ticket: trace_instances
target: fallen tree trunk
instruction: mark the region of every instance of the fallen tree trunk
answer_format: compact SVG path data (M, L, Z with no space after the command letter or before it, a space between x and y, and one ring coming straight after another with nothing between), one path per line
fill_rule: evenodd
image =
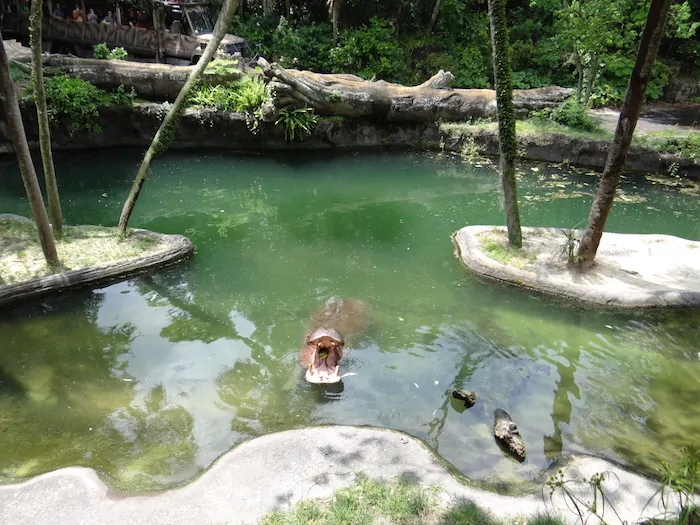
M354 117L369 117L378 121L401 122L459 121L496 115L496 98L494 89L454 89L450 86L455 77L449 72L441 71L421 85L410 87L381 81L368 81L354 75L334 74L323 74L284 68L275 63L270 64L262 57L257 60L273 89L273 99L263 109L263 119L269 122L276 119L281 108L310 106L319 115ZM558 104L574 93L573 89L556 87L514 91L513 95L516 112L523 114Z
M44 72L46 76L65 74L74 77L78 77L102 89L110 91L115 90L122 84L128 92L133 89L141 99L162 101L175 99L186 82L188 77L195 66L178 66L163 64L127 61L123 60L113 60L82 58L54 54L43 57ZM241 72L234 72L227 75L203 75L208 81L215 84L237 79L241 77ZM15 60L16 64L27 72L31 72L31 66L23 64L24 60Z

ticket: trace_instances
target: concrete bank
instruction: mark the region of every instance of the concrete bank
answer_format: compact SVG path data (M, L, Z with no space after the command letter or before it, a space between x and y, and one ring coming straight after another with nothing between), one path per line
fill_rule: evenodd
M375 479L388 481L398 476L429 486L438 486L443 489L441 499L444 504L454 503L464 498L472 500L498 517L509 518L551 510L540 492L518 497L500 495L463 484L450 474L422 443L403 433L387 430L341 426L331 426L281 432L248 441L222 456L206 473L188 485L168 491L145 495L125 495L107 487L92 470L84 468L67 468L42 475L20 484L0 487L0 523L16 525L93 525L99 523L114 525L168 525L251 524L272 511L285 509L303 499L327 498L336 490L352 485L356 473L363 473ZM632 523L642 515L644 506L658 489L655 483L599 459L588 457L576 457L566 470L567 480L588 477L597 472L609 471L615 474L604 487L621 519ZM553 501L560 514L573 524L576 518L560 498ZM585 486L576 484L570 487L578 495L586 497ZM620 521L609 510L605 517L611 525ZM649 509L657 510L653 500Z
M185 112L170 147L175 149L190 148L216 148L256 152L307 149L354 149L373 148L422 149L458 152L465 150L478 155L495 156L499 155L497 130L476 126L442 126L438 123L422 124L375 123L362 119L321 119L310 137L303 140L286 141L283 125L262 123L257 133L251 132L243 116L214 110L189 108ZM166 111L166 107L156 103L144 103L129 107L107 107L101 109L99 122L102 131L96 133L76 132L71 135L70 125L66 122L52 129L52 145L55 150L63 150L127 146L148 147ZM561 133L519 133L519 146L522 159L555 163L566 162L571 165L601 170L604 166L610 141L606 139L581 138L562 134ZM700 178L700 166L691 159L635 145L631 147L626 164L626 171L655 172L667 172L672 165L677 165L679 176ZM27 135L32 147L38 148L38 128L36 112L32 106L24 105L22 111ZM11 144L0 136L0 154L13 152Z

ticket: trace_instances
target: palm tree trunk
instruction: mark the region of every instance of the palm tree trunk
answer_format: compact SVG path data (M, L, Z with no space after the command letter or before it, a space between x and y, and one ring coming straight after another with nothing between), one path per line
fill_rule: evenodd
M513 91L508 32L506 22L506 0L488 0L488 7L490 22L495 86L497 103L502 197L506 215L509 244L514 247L522 248L522 236L515 180L515 159L517 155L517 142L515 128L515 116L513 100Z
M0 96L3 104L6 120L6 127L12 141L17 158L21 174L36 226L41 247L48 266L55 269L59 266L59 262L54 239L38 182L27 140L13 81L10 75L9 64L2 37L0 33Z
M190 74L185 84L165 117L144 157L129 195L123 207L118 226L118 234L125 234L127 226L137 199L144 184L154 158L166 149L169 141L176 130L177 122L184 108L183 106L190 90L215 54L237 8L239 0L225 0L211 38L202 56Z
M40 148L48 201L48 207L55 237L60 239L63 235L63 222L59 195L52 153L51 141L47 108L44 85L44 80L42 64L42 2L36 0L31 4L30 27L30 42L33 60L32 73L34 85L34 95L36 106L38 122Z
M616 191L621 175L652 71L652 67L657 55L667 18L671 0L652 0L638 50L634 67L630 77L626 94L620 113L615 134L590 212L587 226L579 245L577 256L579 265L584 268L592 266L597 252L607 218L613 204Z
M589 71L584 99L584 105L588 106L592 92L593 87L595 83L598 72L599 66L599 53L595 52L591 60Z
M436 0L434 6L429 24L427 28L426 33L428 35L430 35L434 27L437 18L439 13L441 2L443 0Z

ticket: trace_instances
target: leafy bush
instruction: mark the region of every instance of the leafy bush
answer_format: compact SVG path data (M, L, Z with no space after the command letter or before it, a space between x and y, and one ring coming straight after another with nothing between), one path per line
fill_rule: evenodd
M111 59L126 60L128 55L127 51L122 47L116 47L110 51L108 46L104 43L100 43L93 46L93 54L95 58L102 59Z
M591 105L594 107L619 104L623 101L627 87L634 65L634 59L620 55L606 55L601 63L601 70L600 77L591 96ZM654 64L651 77L646 94L646 99L657 100L662 96L671 76L672 69L658 60Z
M369 25L364 25L355 29L348 29L342 33L340 45L332 49L330 53L334 70L341 72L350 72L368 80L374 76L386 81L403 82L409 77L409 73L403 48L395 37L394 32L387 20L372 17Z
M124 86L120 86L116 92L110 93L100 89L86 81L66 75L45 78L45 89L49 118L51 122L57 123L65 120L70 122L70 131L71 137L75 131L84 131L93 132L100 131L99 120L99 108L107 106L128 106L132 104L135 92L127 93ZM34 93L31 84L28 88L29 92Z
M188 106L210 107L229 112L252 113L262 105L268 97L267 87L262 78L258 77L245 76L240 80L217 85L211 85L205 82L193 89L188 98Z
M291 109L286 108L280 109L280 115L275 124L283 123L285 127L285 140L293 140L298 137L302 140L304 136L311 135L313 127L318 122L318 116L314 114L313 109L307 107Z
M535 112L533 112L532 117L537 120L548 120L577 130L591 132L596 132L601 130L600 123L598 120L591 116L586 107L580 104L573 98L569 98L555 108L550 108Z
M284 17L280 17L280 21L273 34L272 41L275 51L275 60L284 67L293 67L323 73L331 72L334 68L331 59L331 50L334 46L331 26L327 24L305 24L294 28Z

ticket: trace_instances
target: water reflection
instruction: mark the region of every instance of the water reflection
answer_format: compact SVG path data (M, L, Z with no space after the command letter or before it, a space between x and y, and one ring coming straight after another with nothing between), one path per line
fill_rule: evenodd
M190 479L238 442L269 432L323 423L377 425L406 431L427 441L468 476L502 484L531 479L559 455L582 450L649 468L700 432L700 407L693 401L700 388L700 318L698 312L612 314L584 310L473 278L465 273L453 255L448 235L464 224L502 222L492 168L472 168L458 160L415 155L316 160L290 165L282 160L213 155L163 157L134 216L134 226L191 235L198 252L187 264L97 290L46 300L43 305L2 314L0 328L0 474L21 478L70 464L95 466L117 485L151 490ZM305 383L297 354L311 312L332 295L362 298L371 307L371 325L346 354L343 383L329 388ZM521 175L524 220L529 223L573 225L587 213L591 176L542 169ZM698 203L652 186L626 184L624 191L630 202L618 204L610 227L619 231L664 231L692 237L699 230L693 215ZM131 178L113 180L73 171L83 164L59 159L67 173L68 220L108 224L118 216L120 202L100 197ZM527 460L521 465L494 445L492 427L495 408L506 409L518 423L528 448ZM478 404L467 410L449 395L454 387L478 392ZM0 208L18 212L23 205L20 190L0 195ZM684 220L671 220L656 209L675 209ZM132 162L126 154L109 163Z

